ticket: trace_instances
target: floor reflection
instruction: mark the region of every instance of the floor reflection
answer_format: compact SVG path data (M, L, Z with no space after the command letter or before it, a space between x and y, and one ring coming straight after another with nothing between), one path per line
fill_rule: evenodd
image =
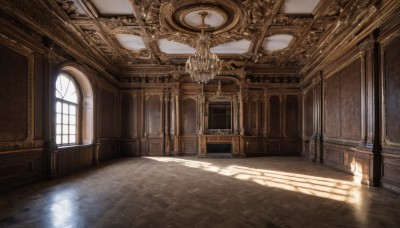
M50 220L53 226L58 227L64 227L68 226L75 227L75 223L77 215L76 216L77 210L78 205L75 205L76 201L75 197L76 193L72 190L64 190L60 191L57 191L53 197L52 202L50 206L51 216Z

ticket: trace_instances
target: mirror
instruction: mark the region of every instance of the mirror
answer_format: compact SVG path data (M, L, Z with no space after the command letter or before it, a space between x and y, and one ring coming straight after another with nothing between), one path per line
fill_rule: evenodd
M209 103L208 114L208 128L211 129L219 129L224 130L229 129L229 131L232 127L232 125L231 110L232 110L230 101L220 101L216 102L214 101Z

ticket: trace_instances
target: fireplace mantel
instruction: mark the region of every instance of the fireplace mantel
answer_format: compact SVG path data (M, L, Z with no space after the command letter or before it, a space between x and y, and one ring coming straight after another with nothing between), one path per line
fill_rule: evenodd
M238 135L200 135L199 137L200 147L199 145L198 157L207 157L207 143L229 143L232 145L232 149L231 156L234 157L244 157L245 155L244 153L240 153L240 136Z

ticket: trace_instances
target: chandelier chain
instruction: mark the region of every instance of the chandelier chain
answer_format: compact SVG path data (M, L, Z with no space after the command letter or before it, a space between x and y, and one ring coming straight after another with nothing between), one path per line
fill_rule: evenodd
M221 66L220 61L218 57L215 53L211 53L209 45L210 41L210 35L204 33L204 28L209 26L205 22L205 18L209 13L205 11L203 11L198 14L202 17L202 22L200 26L201 28L201 32L197 41L196 49L195 54L189 57L186 63L185 69L186 73L190 74L192 80L199 83L206 83L212 79L214 79L216 75L220 74Z

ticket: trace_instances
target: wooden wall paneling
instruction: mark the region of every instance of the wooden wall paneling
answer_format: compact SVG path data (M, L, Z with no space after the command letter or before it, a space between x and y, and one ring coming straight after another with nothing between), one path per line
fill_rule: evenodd
M400 170L400 155L397 151L393 151L385 149L383 149L382 154L382 187L383 187L396 192L400 192L400 174L399 176Z
M35 130L34 125L35 119L34 114L35 108L34 101L35 103L34 92L35 87L34 74L34 56L32 51L24 46L15 41L9 39L0 35L0 61L2 64L2 80L0 80L0 104L3 109L9 111L0 113L0 148L5 150L17 147L22 148L28 148L34 144L34 138Z
M281 129L281 96L279 95L272 95L270 96L269 105L270 109L269 116L269 135L268 133L269 138L279 138L282 136Z
M102 87L101 92L101 101L100 99L101 105L101 112L100 133L101 131L100 137L103 138L113 138L117 137L117 101L118 97L116 93L116 92L110 90Z
M165 149L164 147L165 155L168 156L172 155L171 150L171 140L170 136L171 122L171 107L170 103L171 99L171 94L170 89L166 89L164 95L164 136L165 140L164 143Z
M324 97L325 98L324 103L325 118L324 129L324 134L326 137L326 139L340 139L340 122L341 124L340 117L340 77L337 73L326 80L324 91L325 92Z
M146 125L145 136L147 140L148 145L147 150L147 154L145 155L152 156L160 156L164 155L164 129L163 124L164 120L163 107L163 94L158 92L152 93L151 92L145 95L145 113Z
M320 71L318 77L319 77L317 86L314 94L315 94L317 105L318 108L316 113L318 117L317 119L316 128L314 131L317 133L317 139L315 150L316 150L315 155L316 153L315 160L320 163L323 163L323 148L324 138L325 118L324 111L325 90L324 92L325 85L324 76L322 71Z
M400 129L399 131L400 117L399 115L400 111L400 94L399 90L400 82L399 78L400 72L398 67L398 63L400 60L399 50L400 38L400 26L398 25L397 27L389 30L380 40L380 81L380 95L381 109L379 114L381 115L381 130L380 130L382 146L382 151L381 155L382 163L381 183L383 187L396 192L400 192L400 180L399 176L400 170Z
M298 138L300 137L299 126L300 120L299 99L298 95L287 95L285 101L285 136L291 138Z
M35 54L34 63L35 61L35 67L34 65L35 71L34 75L35 81L35 90L34 88L35 94L35 111L34 109L35 117L35 121L34 125L35 131L34 133L35 141L44 141L44 136L43 127L44 121L43 117L44 111L44 83L46 82L44 79L44 73L45 75L44 68L44 60L43 55L39 54Z
M260 110L261 112L260 105L260 97L257 93L257 95L252 95L248 103L248 118L249 116L248 123L249 131L250 135L255 136L259 136L259 132L261 124L260 123L260 117L261 115Z
M138 129L138 97L136 92L129 92L127 93L122 93L121 98L121 136L122 150L125 155L130 156L139 156L139 150Z
M65 176L70 174L76 172L92 167L93 163L93 155L94 147L91 145L86 145L84 146L79 146L59 148L57 155L58 161L57 159L58 176Z
M341 132L340 134L342 139L346 139L360 143L361 139L361 62L359 58L351 63L339 72L340 78L340 120L341 122L340 127Z
M250 109L249 106L248 95L242 95L242 112L243 116L242 118L243 124L243 134L241 135L248 135L250 131L249 117L249 113Z
M314 148L314 139L311 138L315 135L314 128L315 130L315 120L314 109L315 105L314 100L315 102L315 96L314 96L316 88L315 88L314 84L312 84L308 86L303 93L303 98L302 102L303 106L303 121L302 119L303 127L303 148L302 152L303 156L311 160L315 161L316 157L315 151Z
M197 155L198 151L198 137L196 136L183 136L181 137L182 149L183 155Z
M43 149L38 148L38 149L15 150L11 151L4 151L0 152L0 192L3 191L13 189L18 186L24 185L33 182L37 181L45 177L45 159Z
M120 140L108 140L106 141L102 141L99 146L98 159L100 162L112 159L121 156L121 147Z
M380 138L380 130L382 125L380 112L381 106L380 91L382 91L379 72L379 49L377 41L377 38L380 31L376 30L370 34L370 36L360 45L362 49L360 50L361 62L361 84L366 86L362 86L362 101L361 110L362 114L361 135L361 144L370 149L372 153L370 161L369 176L369 184L375 186L381 186L381 181L382 159L381 160L382 144Z
M121 103L121 120L122 124L121 131L121 136L124 138L133 138L135 126L134 125L134 120L133 116L134 114L134 110L133 106L134 106L133 98L131 94L127 93L128 94L122 94Z
M180 90L175 90L174 92L173 90L173 95L175 103L174 116L175 116L174 121L174 140L173 144L174 148L174 155L177 155L181 154L180 140L179 139L181 132L180 133L181 120L180 115L181 117L181 95L179 91Z
M370 180L369 180L371 164L372 154L368 149L364 148L357 148L326 142L328 143L324 143L324 163L355 175L355 180L365 184L369 184Z
M197 107L196 100L192 98L184 98L183 100L182 113L182 119L183 117L182 126L182 135L186 136L193 135L197 135Z
M245 153L247 157L258 156L262 156L264 155L263 150L263 139L259 137L255 136L244 136L246 137L242 137L242 147L243 153Z
M400 36L398 36L382 48L384 48L384 64L382 67L384 68L385 88L385 105L386 103L385 112L385 125L384 138L386 146L400 147L400 115L399 117L400 109L400 68L398 67L398 63L400 60Z
M309 139L313 136L314 132L314 106L314 88L307 90L304 95L303 104L304 104L303 109L304 115L304 121L303 126L304 124L303 131L304 137Z

